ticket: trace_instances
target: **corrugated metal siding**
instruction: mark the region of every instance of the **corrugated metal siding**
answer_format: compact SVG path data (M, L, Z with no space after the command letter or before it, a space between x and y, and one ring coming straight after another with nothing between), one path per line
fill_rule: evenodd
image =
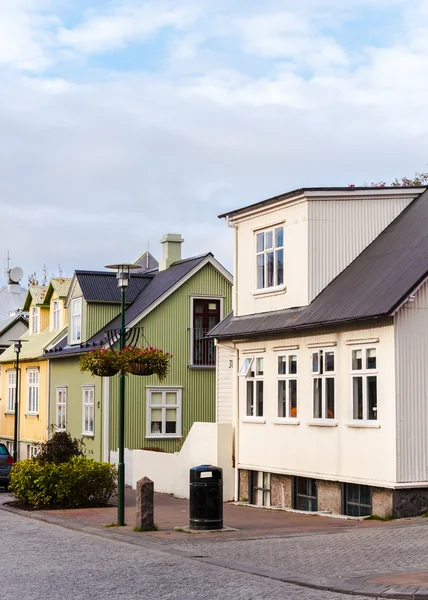
M114 304L95 304L83 302L86 306L86 330L84 331L85 341L91 338L94 334L100 330L120 313L120 305Z
M377 199L338 201L309 201L309 301L313 300L326 286L331 281L369 245L389 223L393 221L412 200L408 198Z
M407 304L400 309L395 318L396 326L395 332L396 340L396 379L397 401L397 482L428 481L428 418L427 401L428 379L427 349L428 341L428 284L424 284L416 294L415 301Z
M235 353L232 349L218 344L216 353L217 361L216 370L217 402L216 406L217 412L217 421L232 423L233 413L233 393L234 377L233 362L235 357Z
M190 315L190 296L198 294L224 296L223 314L227 314L231 309L231 285L211 265L207 265L138 324L144 327L144 334L149 344L172 353L171 369L165 381L161 384L156 376L144 377L129 375L126 379L125 402L126 409L125 434L125 444L127 448L134 449L145 447L159 447L169 452L174 452L179 450L192 425L196 421L215 422L215 369L189 369L190 352L189 341ZM183 386L182 409L182 440L157 439L146 439L146 386L160 386ZM118 376L111 379L110 402L110 449L117 449L118 397Z

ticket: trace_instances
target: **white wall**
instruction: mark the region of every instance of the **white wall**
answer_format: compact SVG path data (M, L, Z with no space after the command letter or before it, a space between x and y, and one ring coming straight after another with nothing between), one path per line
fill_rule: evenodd
M242 315L275 310L308 304L308 296L307 282L308 278L308 242L307 201L301 200L280 207L276 210L254 216L239 222L236 238L236 250L239 263L235 273L234 286L238 293L234 303L234 311L236 315ZM256 269L256 234L258 230L282 225L284 229L284 283L286 287L286 291L265 295L257 293L264 290L257 290Z
M137 450L125 450L125 481L135 489L137 481L146 476L154 482L155 492L171 494L179 498L189 498L189 468L203 464L210 464L223 468L223 501L233 500L234 494L234 470L232 466L232 425L228 423L194 423L180 451L176 453L167 453ZM110 461L117 464L118 452L111 452Z
M428 337L428 283L424 283L416 294L413 302L406 303L398 312L395 317L396 327L396 368L397 390L397 478L399 482L428 482L428 365L427 355Z
M247 422L245 400L245 377L239 377L239 399L238 430L236 435L238 466L240 468L376 485L393 485L396 481L396 465L395 456L396 434L394 360L394 330L391 319L375 321L365 329L360 329L356 326L330 332L318 333L249 342L235 342L242 361L244 351L265 349L264 400L264 413L263 422ZM379 428L351 427L352 408L350 366L351 349L359 346L348 344L357 340L362 345L370 340L370 345L376 346L378 370L378 420ZM336 343L336 405L335 426L322 427L311 424L313 405L312 394L311 355L312 349L307 344ZM298 386L298 425L276 424L277 408L277 353L274 348L297 345L299 363Z
M334 200L325 199L321 200L312 199L308 205L309 229L309 302L313 299L381 233L410 203L414 197L414 193L411 197L406 196L358 199L349 198Z
M226 345L216 345L216 418L217 422L228 423L233 423L233 397L234 375L234 367L235 353L234 349Z

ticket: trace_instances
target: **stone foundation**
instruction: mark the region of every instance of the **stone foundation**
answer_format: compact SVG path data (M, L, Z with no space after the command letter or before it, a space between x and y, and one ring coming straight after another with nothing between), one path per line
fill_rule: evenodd
M340 482L336 482L324 480L317 480L318 506L318 511L323 512L329 512L339 514L342 512L342 485Z
M374 487L372 489L372 514L377 515L381 517L387 517L393 515L393 490L384 488Z
M243 502L248 501L250 496L249 483L249 471L240 469L239 472L239 493L238 500Z
M414 488L412 489L402 489L393 491L393 513L398 518L417 516L428 510L428 488Z
M292 508L292 477L287 475L271 474L271 506L275 507L286 508Z

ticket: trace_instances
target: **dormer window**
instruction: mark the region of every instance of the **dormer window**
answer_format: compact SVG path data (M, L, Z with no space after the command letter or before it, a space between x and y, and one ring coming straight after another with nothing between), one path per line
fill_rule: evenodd
M55 300L52 304L52 330L54 331L59 329L60 327L60 302L59 300Z
M257 289L261 289L282 286L284 282L284 227L276 227L256 234L256 254L257 276Z
M39 332L39 311L38 307L33 306L31 314L32 318L32 333L34 334Z
M75 344L80 343L81 339L81 328L82 306L82 298L76 298L71 301L71 338L70 343Z

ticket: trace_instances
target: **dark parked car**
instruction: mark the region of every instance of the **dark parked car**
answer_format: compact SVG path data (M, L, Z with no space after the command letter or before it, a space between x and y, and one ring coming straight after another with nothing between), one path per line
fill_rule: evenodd
M4 444L0 443L0 485L7 489L9 481L9 477L12 466L14 462L13 458L10 454L7 448Z

